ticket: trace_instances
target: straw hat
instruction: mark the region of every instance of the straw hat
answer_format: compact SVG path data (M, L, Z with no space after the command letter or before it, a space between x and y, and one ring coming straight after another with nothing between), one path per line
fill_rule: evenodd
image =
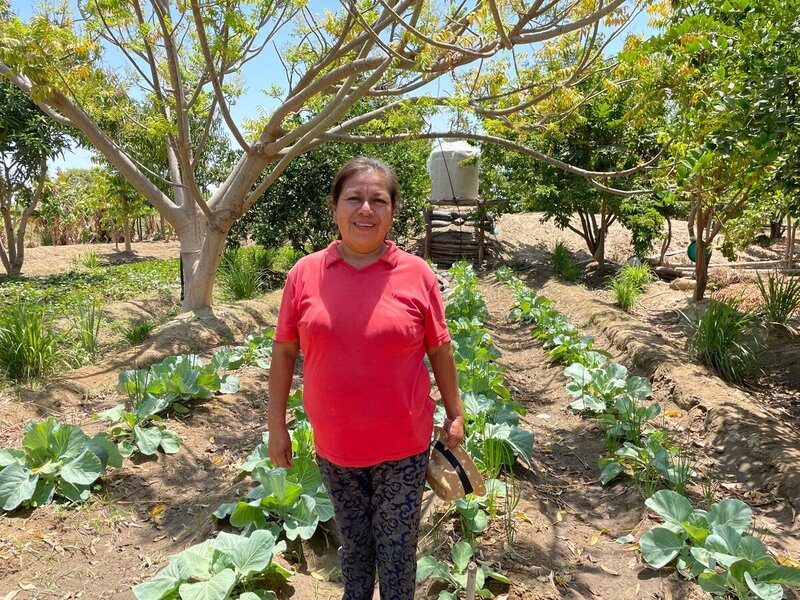
M437 426L434 430L434 436L431 446L431 453L426 475L426 480L437 496L445 501L452 501L461 498L470 493L482 496L486 494L483 478L473 461L461 446L449 450L442 441L447 438L442 428Z

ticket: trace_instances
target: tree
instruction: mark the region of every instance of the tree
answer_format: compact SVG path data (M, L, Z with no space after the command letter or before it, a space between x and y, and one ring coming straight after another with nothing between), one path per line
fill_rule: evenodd
M47 161L57 155L70 144L65 130L47 117L30 99L9 83L0 80L0 171L0 214L2 218L4 235L0 237L0 258L7 275L20 275L24 260L25 239L28 222L42 197L47 180Z
M637 61L643 56L656 57L657 62L639 105L661 102L670 108L667 124L675 194L691 204L689 225L691 237L696 238L695 300L702 300L707 284L711 245L717 236L773 194L779 175L787 164L796 164L796 144L790 143L800 125L797 64L800 59L800 5L773 0L753 3L749 0L701 0L688 4L680 4L660 35L650 40L630 55Z
M171 6L167 0L107 0L78 3L83 19L66 14L37 14L28 22L9 18L0 25L0 73L32 98L57 122L77 129L174 227L180 239L186 285L184 309L210 306L215 273L226 236L232 225L271 187L293 159L328 142L374 143L437 137L437 132L420 133L436 106L492 106L494 99L459 92L454 98L432 94L437 78L472 64L486 65L488 77L513 49L535 49L569 35L590 44L604 18L625 22L629 13L625 0L535 1L526 5L485 0L472 6L410 0L346 1L338 14L315 15L305 3L286 0L202 4L197 0ZM241 87L236 74L244 65L275 49L265 69L281 64L287 76L287 89L274 91L278 103L263 116L246 122L243 128L234 122L230 109ZM154 109L139 126L166 139L166 178L146 168L142 159L108 123L130 120L129 107L144 95ZM222 118L239 154L234 165L211 194L204 193L196 172L207 149L207 131L217 116ZM600 173L574 167L530 149L521 150L586 178L628 176L630 172ZM524 95L541 94L564 84L556 79L510 83ZM98 57L115 51L115 62L127 61L127 71L103 72ZM363 98L383 100L380 105L364 114L350 110ZM494 136L452 131L446 136L488 140ZM294 44L278 48L277 40L291 26ZM579 56L569 77L577 77L590 63ZM497 143L514 145L499 137ZM207 126L192 128L193 121Z

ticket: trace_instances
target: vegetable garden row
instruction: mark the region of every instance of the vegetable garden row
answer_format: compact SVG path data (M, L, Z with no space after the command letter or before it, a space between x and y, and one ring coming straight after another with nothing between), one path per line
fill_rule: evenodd
M714 504L710 490L705 499L706 510L695 508L685 496L687 486L700 477L685 450L654 425L662 409L648 399L652 390L646 378L632 376L559 314L552 302L529 289L508 269L497 271L498 278L513 289L516 299L508 319L527 323L552 360L565 364L566 390L572 410L596 417L604 432L606 452L599 460L600 479L604 486L627 475L642 491L647 505L665 522L642 535L638 543L645 563L657 569L672 565L715 597L775 599L783 597L782 585L800 585L800 569L777 564L751 530L752 511L742 500L725 500ZM181 439L168 426L169 416L188 414L196 403L208 400L216 393L237 393L240 384L233 371L245 364L269 368L272 332L246 338L244 345L218 350L207 364L195 355L172 356L147 369L121 372L116 389L128 400L95 416L112 422L110 429L90 437L74 425L59 424L53 419L26 425L21 448L0 450L0 507L6 511L43 505L58 497L75 504L87 500L108 468L119 468L132 454L178 453ZM251 491L213 510L213 517L238 530L236 534L225 532L170 557L168 564L151 579L133 587L137 599L202 598L255 600L274 597L275 579L288 579L293 573L274 562L273 556L289 549L302 552L299 541L313 538L320 524L332 520L333 512L314 459L313 433L302 407L302 389L290 395L290 427L294 459L291 469L273 468L267 454L268 432L246 460L235 468ZM493 519L499 519L509 545L514 545L514 510L520 497L513 469L518 460L531 467L534 435L519 425L525 407L513 401L497 359L501 357L487 329L488 311L471 267L461 262L452 268L446 308L465 411L465 447L487 478L487 497L470 496L446 506L434 522L422 525L434 529L452 521L458 542L418 560L418 584L428 579L439 581L440 600L453 600L465 594L468 564L477 558L482 535ZM489 579L508 585L510 579L487 564L480 564L476 579L476 594L490 598ZM443 410L438 408L434 419L444 422ZM632 544L632 535L618 541Z

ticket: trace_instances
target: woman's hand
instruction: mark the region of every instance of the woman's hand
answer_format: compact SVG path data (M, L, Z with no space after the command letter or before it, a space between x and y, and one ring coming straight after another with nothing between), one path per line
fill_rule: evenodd
M279 467L290 468L292 464L292 443L287 426L277 427L274 430L269 430L268 450L270 459L275 467Z
M463 417L459 415L453 419L449 418L445 419L443 429L447 436L447 439L445 445L448 449L452 449L458 446L464 440L464 426Z

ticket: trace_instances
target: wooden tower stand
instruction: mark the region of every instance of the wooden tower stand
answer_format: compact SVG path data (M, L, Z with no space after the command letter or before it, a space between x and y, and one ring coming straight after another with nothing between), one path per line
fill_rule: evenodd
M424 242L424 257L440 265L450 265L460 260L468 260L480 268L485 257L485 232L492 231L493 226L486 214L486 203L482 200L464 200L455 198L447 201L431 201L431 207L425 210L426 232Z

